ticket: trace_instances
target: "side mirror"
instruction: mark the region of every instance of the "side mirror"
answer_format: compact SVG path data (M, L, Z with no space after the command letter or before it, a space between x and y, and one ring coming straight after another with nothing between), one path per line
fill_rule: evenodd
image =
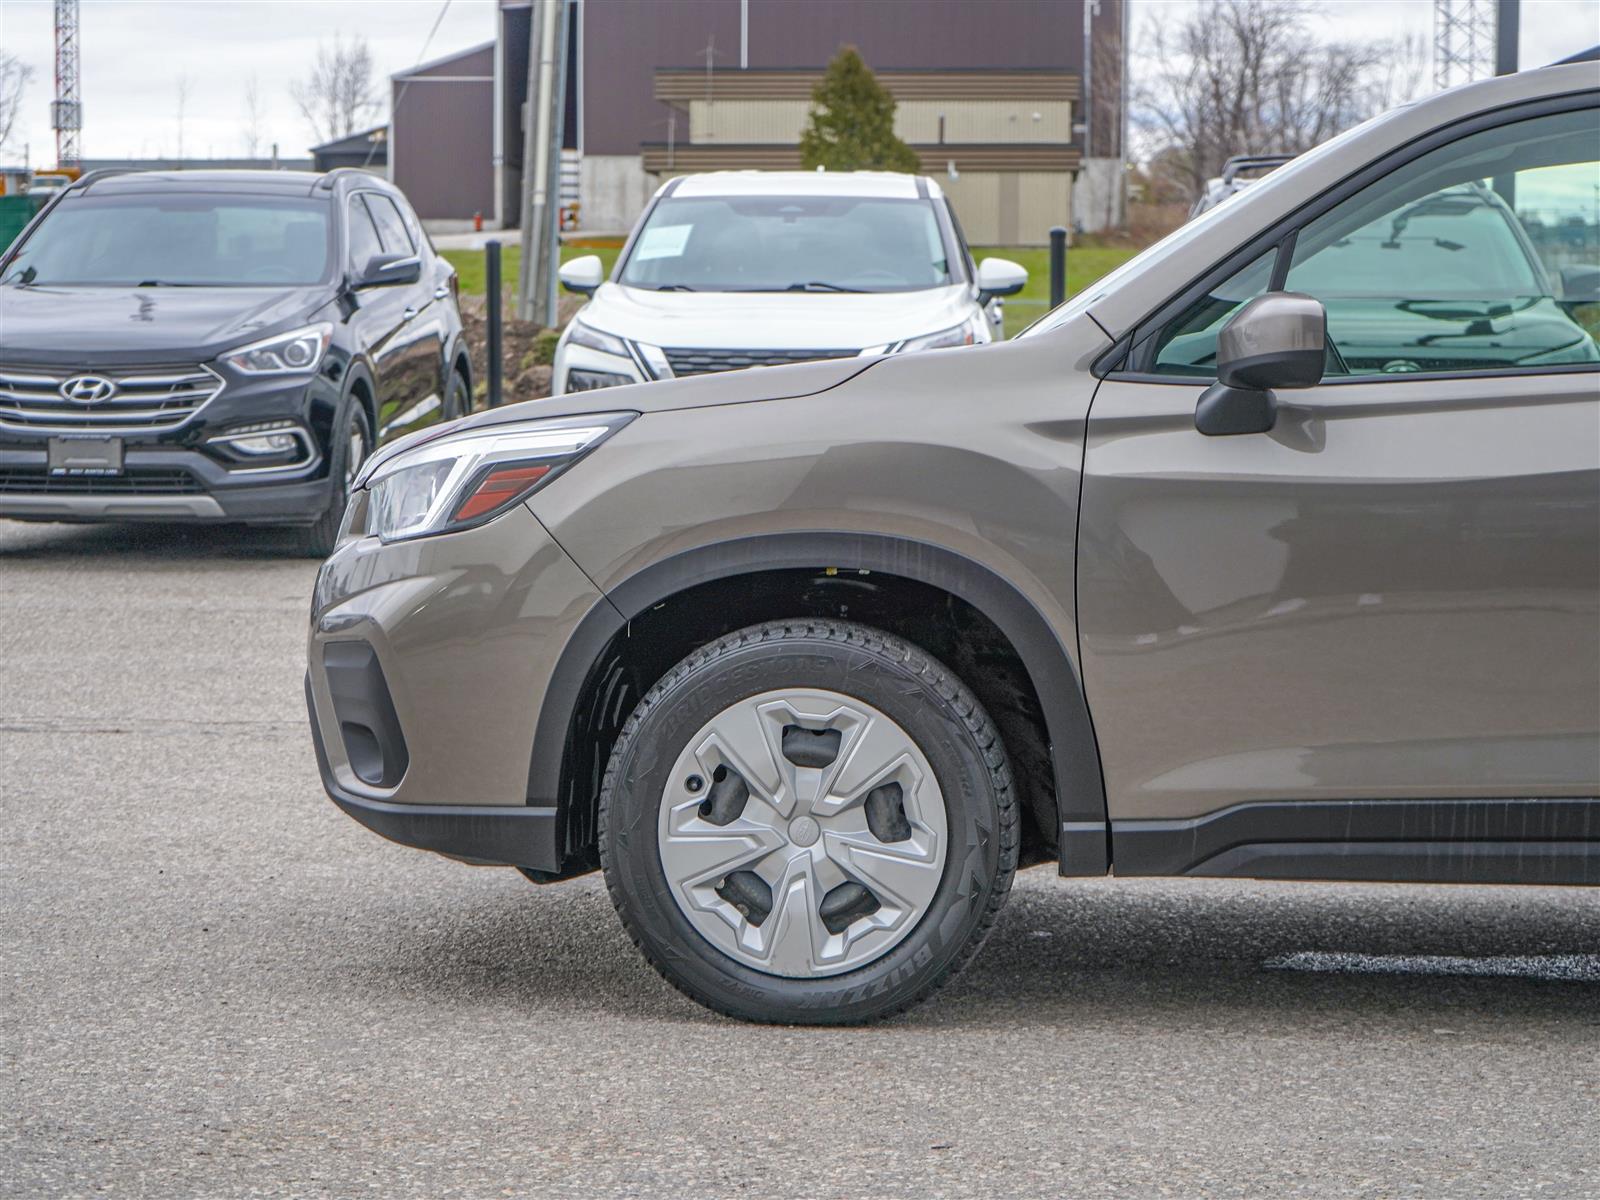
M352 287L357 290L372 287L412 284L418 282L421 276L421 260L417 255L397 254L379 254L371 257L352 282Z
M1600 303L1600 267L1581 265L1570 265L1561 268L1562 301L1566 304L1581 305Z
M1326 312L1319 301L1302 293L1276 292L1260 296L1246 304L1219 332L1216 359L1218 382L1202 393L1194 417L1198 431L1209 436L1267 432L1275 426L1276 410L1273 388L1295 389L1315 386L1322 379L1326 357Z
M597 255L587 255L570 260L558 269L558 279L567 291L590 296L601 284L605 276L602 261Z
M1013 295L1024 288L1028 279L1028 271L1018 263L1000 258L985 258L977 266L977 283L979 290L979 304L985 304L994 297Z

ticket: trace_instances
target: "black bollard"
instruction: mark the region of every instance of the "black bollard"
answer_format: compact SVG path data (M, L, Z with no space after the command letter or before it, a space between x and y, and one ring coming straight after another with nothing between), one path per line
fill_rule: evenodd
M1050 280L1049 289L1050 305L1052 309L1058 306L1064 301L1066 294L1066 244L1067 230L1061 226L1053 226L1049 232L1049 264Z
M489 408L499 407L502 402L503 381L501 251L501 243L497 240L490 240L485 244L486 264L487 331L487 396Z

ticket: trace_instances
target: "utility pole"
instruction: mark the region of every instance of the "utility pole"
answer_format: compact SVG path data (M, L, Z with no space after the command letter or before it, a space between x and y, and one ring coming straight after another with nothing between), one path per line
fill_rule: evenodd
M51 104L51 122L56 134L58 167L76 167L80 160L79 136L82 120L79 79L79 0L54 0L56 97Z
M1498 0L1496 19L1496 44L1495 75L1515 74L1518 70L1520 27L1520 0Z
M522 256L516 315L523 320L541 320L552 326L556 318L556 271L559 260L559 164L564 122L566 40L569 0L539 0L530 27L530 71L524 145L520 243Z

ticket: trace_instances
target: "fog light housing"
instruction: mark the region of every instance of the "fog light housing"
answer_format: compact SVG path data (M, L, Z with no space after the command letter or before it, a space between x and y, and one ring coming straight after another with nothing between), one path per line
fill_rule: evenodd
M309 465L317 458L314 444L305 429L294 421L270 421L237 426L208 439L207 446L224 459L230 470L240 473L299 469Z

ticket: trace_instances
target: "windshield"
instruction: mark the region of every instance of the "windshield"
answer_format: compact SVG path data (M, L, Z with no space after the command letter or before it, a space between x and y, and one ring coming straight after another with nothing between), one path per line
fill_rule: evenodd
M65 196L25 242L0 282L45 286L266 286L314 284L326 280L333 257L329 203L310 198L170 195Z
M1294 265L1287 286L1325 298L1350 297L1386 298L1413 294L1420 281L1425 281L1430 297L1504 302L1516 297L1540 297L1549 291L1512 226L1513 216L1489 191L1473 185L1444 190L1339 237ZM1314 226L1307 229L1307 244L1315 245Z
M805 196L759 197L666 198L656 205L638 235L619 280L626 286L663 290L722 291L816 291L895 292L940 287L953 282L946 248L932 200Z

